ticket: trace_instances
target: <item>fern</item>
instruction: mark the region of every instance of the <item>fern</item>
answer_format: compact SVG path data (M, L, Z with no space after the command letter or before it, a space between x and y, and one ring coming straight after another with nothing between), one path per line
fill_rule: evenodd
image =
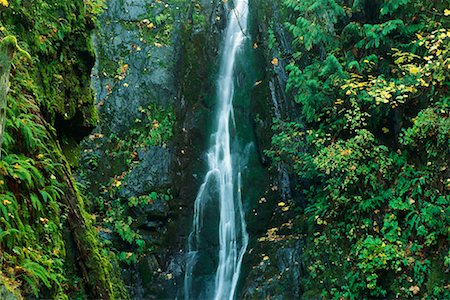
M41 202L36 194L30 194L30 199L33 207L35 211L40 212L44 211L43 210L43 206Z
M388 15L392 15L395 13L401 8L404 6L413 2L412 0L387 0L386 2L385 0L380 10L381 17L382 16Z

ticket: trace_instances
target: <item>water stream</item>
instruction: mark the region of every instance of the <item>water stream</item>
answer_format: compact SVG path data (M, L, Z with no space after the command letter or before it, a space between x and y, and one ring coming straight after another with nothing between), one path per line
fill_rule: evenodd
M241 168L244 157L239 157L243 149L235 149L234 135L237 130L233 104L235 96L235 71L236 59L243 46L246 36L248 17L248 0L233 0L234 7L230 10L219 74L217 85L217 102L216 129L211 138L211 147L207 154L208 162L208 171L196 197L194 208L193 228L188 241L188 249L184 287L184 295L186 299L202 298L215 299L234 299L239 279L242 261L248 244L248 236L242 202L242 183ZM198 280L197 275L203 272L196 269L207 268L205 261L209 261L216 266L214 278L205 275L203 280Z

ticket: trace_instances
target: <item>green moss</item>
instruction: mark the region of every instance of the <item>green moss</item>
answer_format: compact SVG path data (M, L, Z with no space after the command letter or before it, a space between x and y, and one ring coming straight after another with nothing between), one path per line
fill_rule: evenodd
M96 283L96 287L103 292L96 293L103 298L116 299L128 299L128 294L120 277L115 255L107 250L102 250L102 246L99 241L98 234L94 229L92 222L92 217L85 211L83 200L77 190L78 198L78 203L80 211L86 225L85 230L81 233L80 240L90 251L86 264L90 271L91 281ZM111 261L115 262L116 269L115 270Z
M80 156L80 146L75 139L71 138L63 138L61 142L61 147L62 151L68 162L70 166L70 167L74 168L78 167Z
M39 93L40 107L44 109L45 116L52 124L57 116L67 120L73 119L78 111L84 116L79 126L92 127L97 123L97 119L90 109L95 101L89 83L89 75L94 62L94 58L89 36L89 20L85 15L85 9L82 1L35 1L25 2L14 0L10 2L10 8L1 12L2 22L7 29L20 37L24 47L30 54L35 55L32 76L35 81L41 83L36 86Z
M72 126L91 127L97 122L93 93L90 87L89 76L93 61L92 48L90 44L88 21L85 16L83 1L20 1L12 0L8 9L0 10L0 39L10 34L2 43L0 52L14 48L23 54L15 57L12 64L11 83L7 107L3 109L6 114L5 134L0 165L0 197L2 201L0 212L0 247L2 251L2 263L0 269L0 298L13 297L20 298L20 294L29 297L66 299L74 285L73 278L82 277L81 291L86 290L91 298L114 299L127 299L126 289L120 279L120 272L113 267L114 259L108 252L104 252L97 233L92 224L91 216L85 211L83 200L77 189L68 164L56 139L55 119L70 121ZM77 160L77 144L67 133L68 143L63 143L64 151L73 166ZM66 251L75 251L77 268L67 265ZM63 226L69 226L73 240L63 239ZM57 128L60 136L64 136L65 128ZM67 268L79 272L78 274L68 273ZM74 249L67 246L70 241L74 242ZM20 37L18 45L14 36ZM9 73L9 67L3 73Z
M6 277L1 273L0 274L0 299L7 300L20 300L24 299L20 291L15 283L10 281L10 279Z

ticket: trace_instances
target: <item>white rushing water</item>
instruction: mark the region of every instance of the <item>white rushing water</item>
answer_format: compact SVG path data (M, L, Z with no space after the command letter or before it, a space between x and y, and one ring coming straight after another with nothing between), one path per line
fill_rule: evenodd
M195 294L192 290L193 272L198 262L198 254L204 244L202 233L203 227L216 223L206 220L211 216L206 215L205 208L209 201L217 201L219 212L218 230L218 264L215 276L214 289L214 295L206 295L217 300L228 299L234 299L240 272L242 260L248 244L248 237L242 204L241 189L241 176L238 164L239 158L232 149L233 139L229 131L235 132L235 125L233 110L234 84L234 75L236 57L245 40L246 36L248 13L248 0L233 0L234 7L229 14L225 42L221 61L217 95L217 128L212 137L211 148L207 154L209 170L195 200L194 210L193 229L189 237L188 254L184 287L185 298L190 299Z

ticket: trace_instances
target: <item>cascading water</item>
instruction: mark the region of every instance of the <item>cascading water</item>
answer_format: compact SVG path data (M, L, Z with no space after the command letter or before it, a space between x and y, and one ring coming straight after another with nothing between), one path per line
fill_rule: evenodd
M248 244L248 237L242 204L242 187L239 161L245 158L239 157L239 151L233 151L233 138L232 133L236 131L233 106L236 57L245 40L246 36L248 13L248 0L234 0L234 7L229 14L228 24L220 68L217 95L218 106L217 115L217 129L212 136L211 147L207 155L209 169L196 197L194 208L193 228L189 237L184 289L184 295L186 299L197 298L234 299L239 278L242 260ZM193 285L195 271L201 258L205 256L211 261L218 249L218 262L214 280L203 280L201 284ZM216 215L208 212L212 209L219 210L217 228L205 228L205 218L210 218Z

